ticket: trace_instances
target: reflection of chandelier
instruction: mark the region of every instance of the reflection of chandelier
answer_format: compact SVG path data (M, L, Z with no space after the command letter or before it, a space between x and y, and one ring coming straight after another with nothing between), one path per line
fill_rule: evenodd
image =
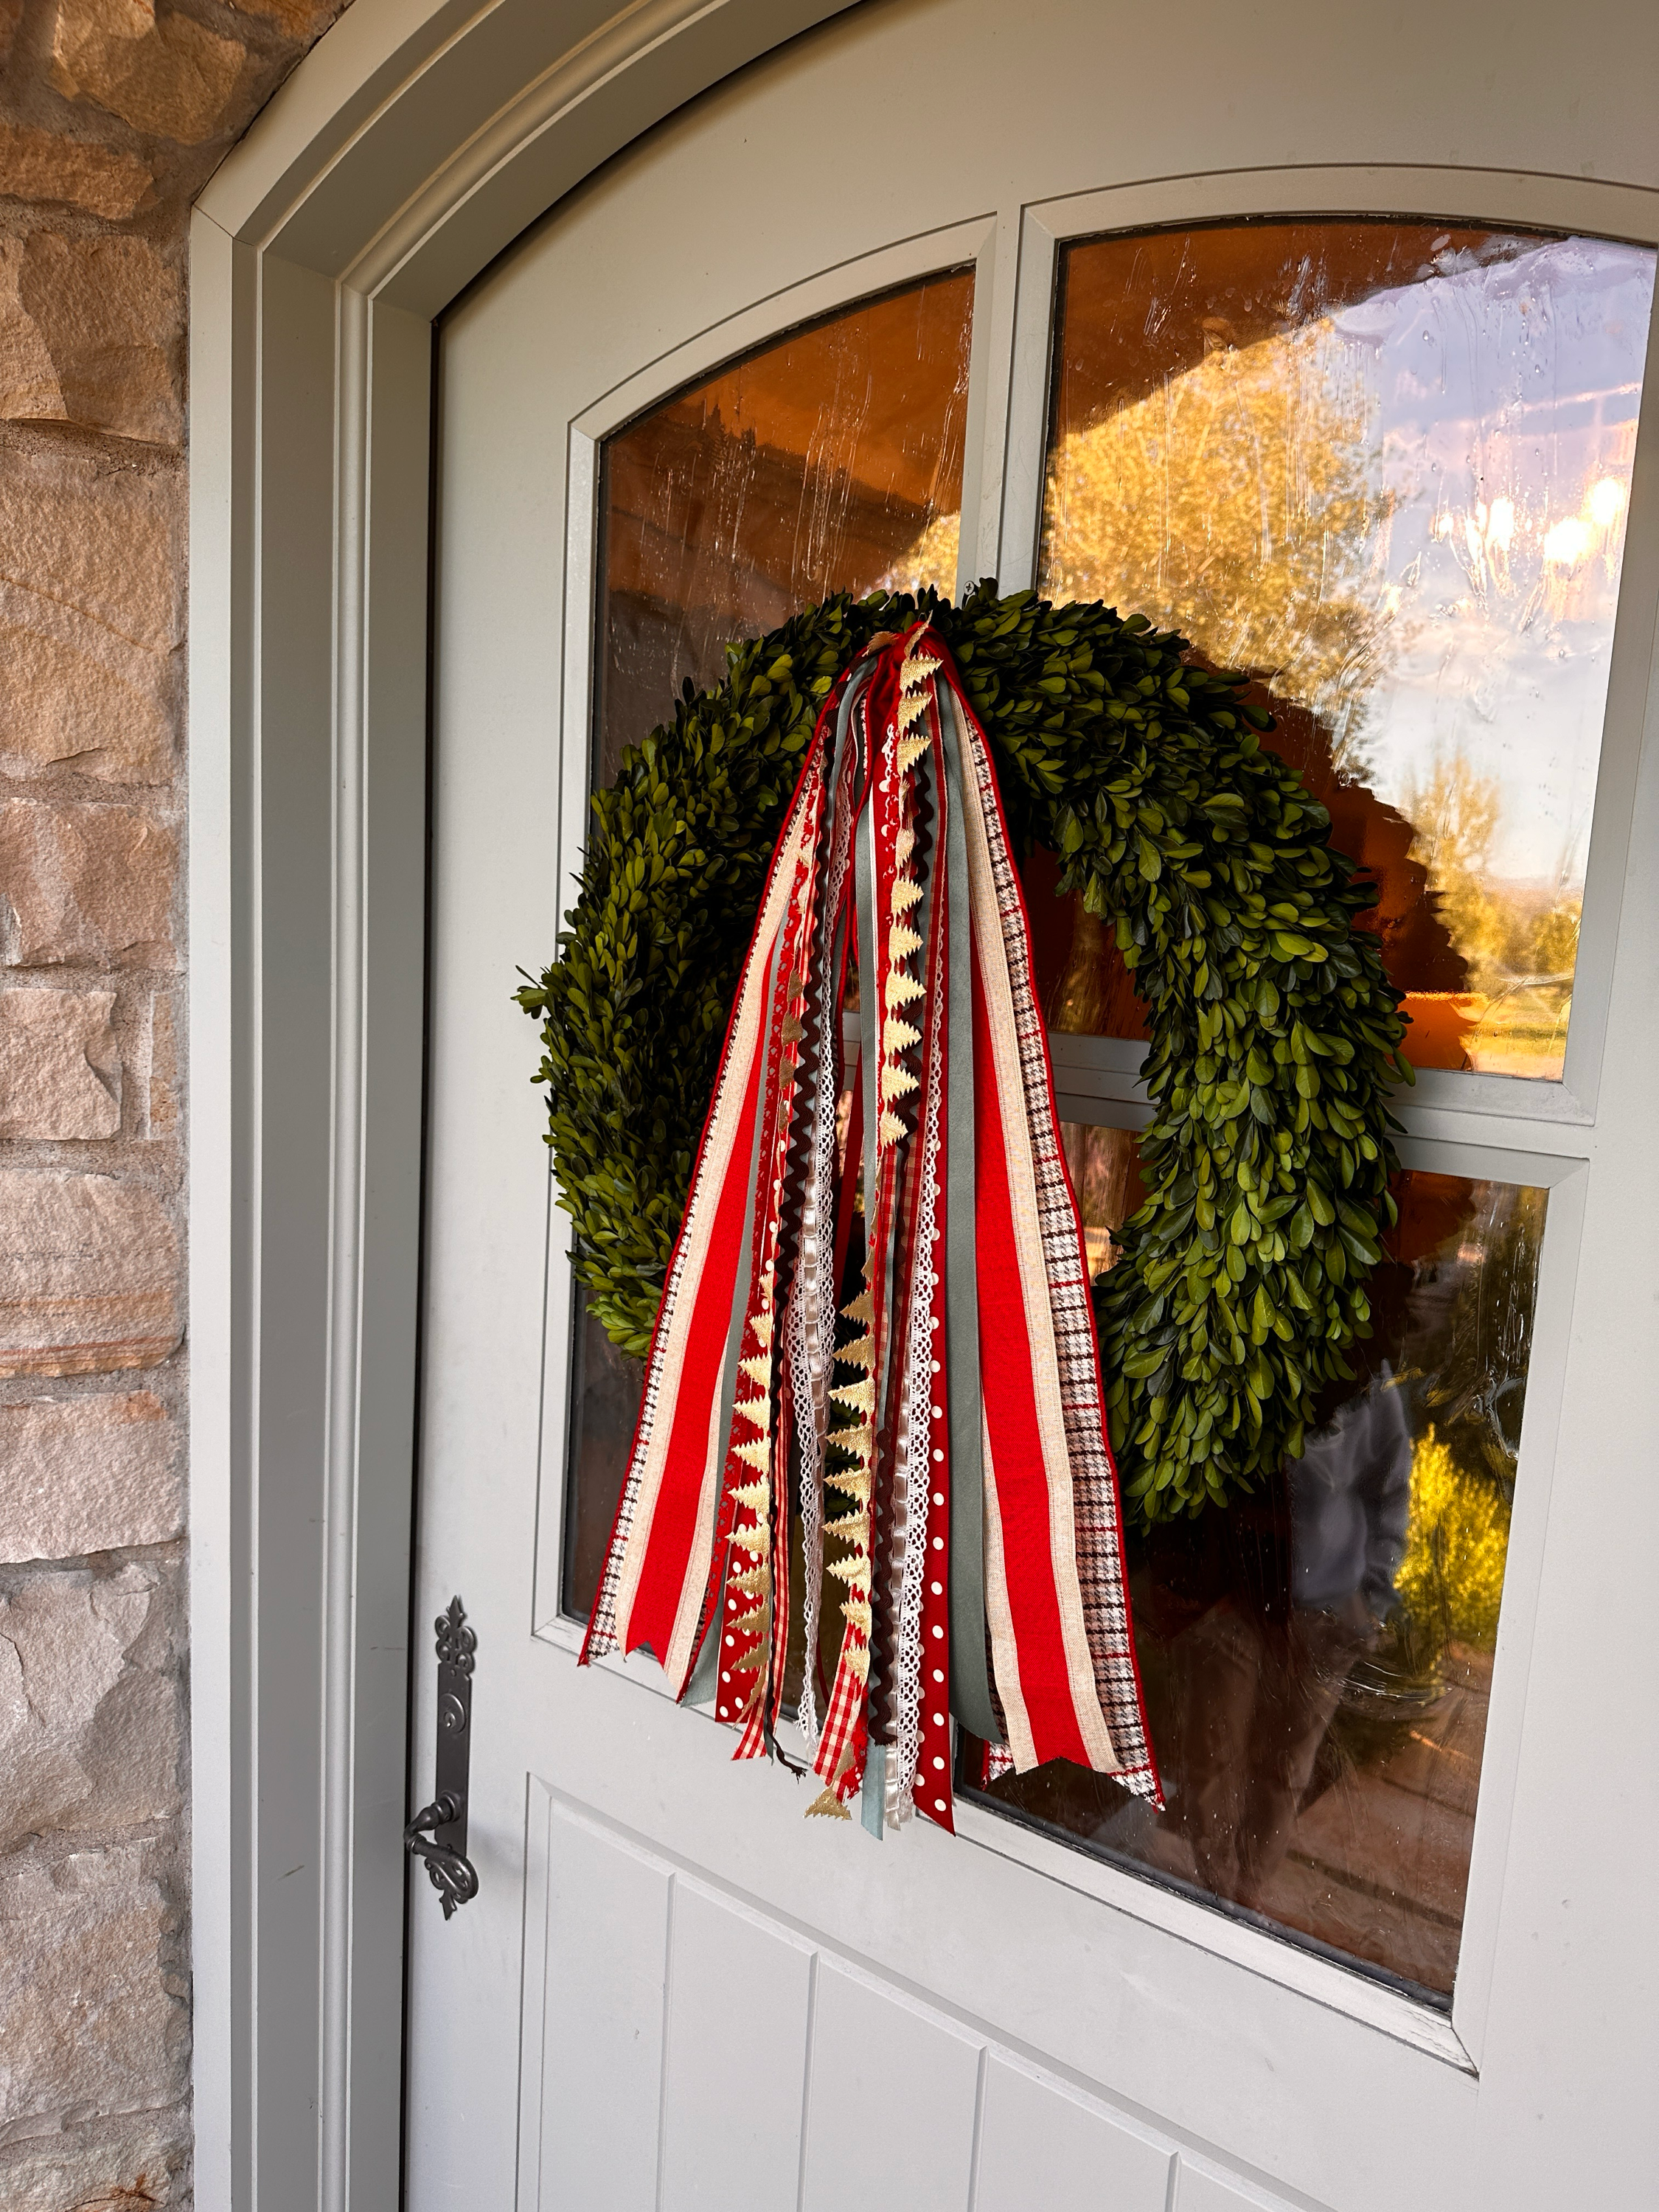
M1599 537L1603 560L1615 562L1622 543L1621 520L1627 501L1626 486L1616 477L1604 475L1588 489L1581 514L1565 517L1549 527L1543 538L1543 557L1547 562L1566 568L1575 568L1591 550Z
M1433 537L1451 550L1478 594L1484 595L1491 585L1504 594L1537 586L1540 574L1553 603L1560 601L1569 577L1591 556L1598 553L1608 574L1615 572L1621 550L1628 487L1619 476L1602 473L1586 486L1574 510L1550 520L1547 502L1535 516L1518 512L1515 501L1504 495L1462 511L1443 507L1433 519ZM1389 588L1396 607L1404 594L1398 586Z

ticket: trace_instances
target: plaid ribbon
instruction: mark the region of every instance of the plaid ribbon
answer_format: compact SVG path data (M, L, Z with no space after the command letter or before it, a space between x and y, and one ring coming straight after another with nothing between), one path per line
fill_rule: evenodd
M1018 1770L1065 1758L1159 1799L1130 1633L1116 1479L1108 1442L1082 1237L1058 1131L1045 1034L1032 982L1028 927L988 746L938 635L925 625L877 643L837 684L820 717L777 844L738 988L647 1364L639 1422L583 1656L646 1650L660 1661L678 1696L712 1691L715 1713L738 1729L738 1758L771 1751L784 1710L792 1550L799 1530L807 1650L797 1711L823 1790L810 1810L848 1816L854 1797L875 1832L920 1813L951 1828L952 1722L994 1743ZM855 1111L842 1113L842 1013L855 965L860 1000ZM842 1641L821 1717L815 1671L818 1624L838 1588Z

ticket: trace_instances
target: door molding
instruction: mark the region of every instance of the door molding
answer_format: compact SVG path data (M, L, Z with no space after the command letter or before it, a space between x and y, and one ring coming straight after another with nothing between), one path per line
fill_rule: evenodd
M623 146L725 76L842 10L850 0L358 0L297 70L202 194L191 229L191 1452L195 2096L198 2200L220 2208L393 2208L399 2196L407 1662L420 1201L431 319L537 216Z

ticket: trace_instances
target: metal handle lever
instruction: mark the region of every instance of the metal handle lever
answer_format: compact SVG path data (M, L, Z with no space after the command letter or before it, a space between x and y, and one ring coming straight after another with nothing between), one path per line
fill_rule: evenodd
M478 1878L475 1868L464 1854L428 1840L424 1832L463 1823L465 1809L465 1799L447 1792L415 1816L403 1832L407 1850L424 1861L432 1885L440 1892L445 1918L478 1893Z
M404 1829L406 1850L425 1862L429 1879L440 1893L445 1919L478 1893L478 1873L467 1856L467 1799L470 1765L471 1692L477 1640L458 1595L435 1622L438 1672L436 1796Z

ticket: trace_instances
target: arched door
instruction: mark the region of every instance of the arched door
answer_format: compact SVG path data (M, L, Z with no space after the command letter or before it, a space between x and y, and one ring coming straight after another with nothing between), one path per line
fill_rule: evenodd
M1652 1048L1620 1020L1654 872L1637 778L1654 617L1656 468L1637 451L1658 226L1642 196L1576 175L1632 167L1617 133L1555 114L1547 41L1505 52L1505 143L1551 174L1445 167L1409 67L1372 68L1360 27L1206 13L1175 41L1093 8L908 0L845 17L705 97L562 204L451 311L440 351L430 1024L417 1622L460 1595L477 1635L468 1838L481 1892L447 1923L417 1883L410 1920L407 2190L411 2205L817 2207L861 2191L943 2208L1540 2205L1591 2175L1606 2197L1638 2144L1614 2116L1639 2032L1628 1984L1583 1968L1574 1913L1618 1927L1619 1833L1577 1809L1634 1755L1592 1626L1640 1605L1634 1566L1606 1536L1645 1512L1640 1422L1601 1364L1628 1322L1627 1192L1640 1182ZM1376 1284L1377 1331L1304 1461L1244 1509L1135 1535L1131 1588L1170 1807L1161 1818L1075 1768L992 1781L964 1764L955 1841L918 1824L881 1840L802 1815L811 1792L785 1771L733 1765L714 1720L671 1703L649 1663L574 1665L639 1384L581 1304L548 1180L534 1034L511 994L554 951L593 782L741 637L830 591L975 578L1139 610L1258 678L1276 733L1378 884L1375 921L1413 1018L1399 1229ZM1096 1264L1135 1202L1139 1011L1097 927L1048 895L1041 854L1027 870L1068 1157ZM433 1735L433 1680L416 1657L417 1784Z

